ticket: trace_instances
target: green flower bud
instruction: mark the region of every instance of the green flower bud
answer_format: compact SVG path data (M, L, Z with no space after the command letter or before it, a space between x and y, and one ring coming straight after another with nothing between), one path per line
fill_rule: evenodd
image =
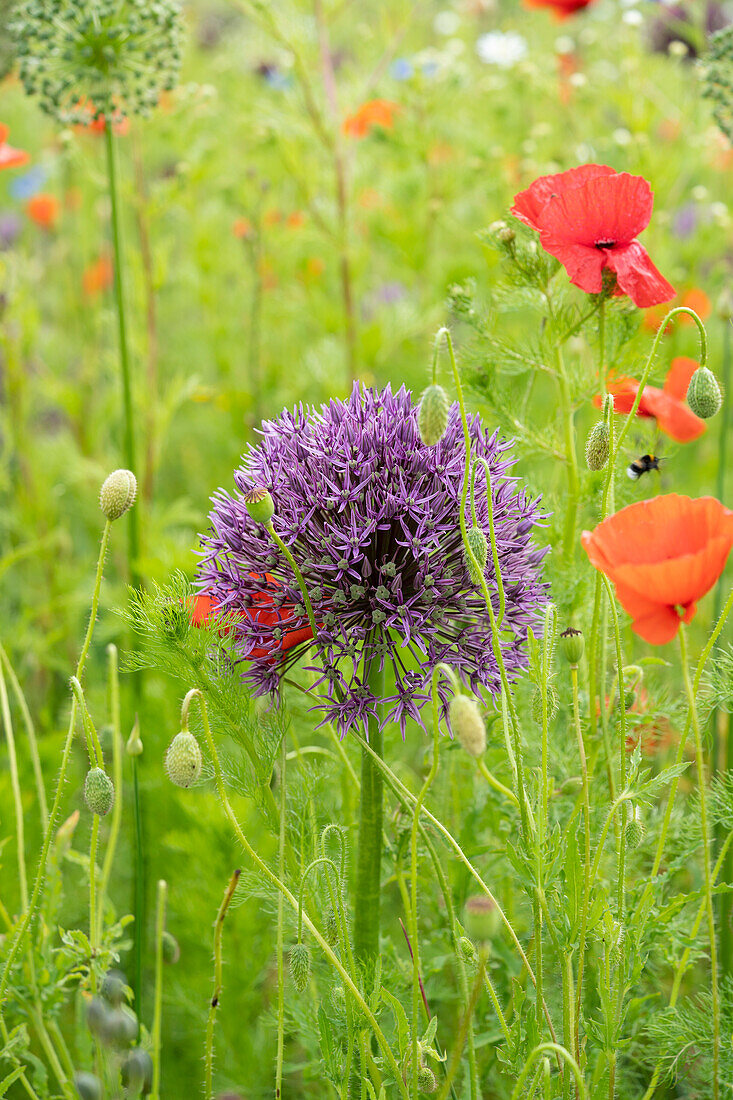
M123 1003L124 999L126 984L126 978L119 970L110 970L106 974L102 981L100 989L101 996L113 1007L118 1007Z
M464 545L464 558L472 584L479 585L486 566L488 555L488 546L486 536L481 528L475 525L467 531L467 543L479 565L477 570Z
M466 936L462 936L458 942L458 948L465 962L470 965L474 965L477 958L476 948L471 939Z
M181 730L172 740L167 750L165 758L165 769L170 780L176 785L186 789L198 780L202 767L202 756L199 744L194 735L187 730Z
M699 367L692 376L687 393L687 403L693 413L703 419L708 419L715 415L720 409L722 404L722 395L718 382L711 370L705 367Z
M486 749L486 728L476 700L463 694L457 694L451 700L449 706L449 716L451 727L464 750L472 756L476 758L480 757Z
M437 1080L432 1070L427 1065L421 1065L418 1070L418 1086L420 1091L427 1094L434 1093L437 1089Z
M634 807L633 814L625 829L625 836L626 846L628 850L633 850L639 847L644 837L645 831L645 826L640 813L639 807Z
M94 767L89 770L85 779L84 792L84 799L89 811L100 816L105 816L112 808L115 794L112 782L102 768Z
M336 914L333 908L329 906L326 916L325 929L325 937L330 946L334 946L338 941L339 930Z
M143 744L140 737L140 728L139 719L136 713L134 723L130 735L126 744L126 753L131 756L138 756L142 754L143 750Z
M110 521L116 521L132 507L135 501L137 490L137 482L135 476L129 469L119 469L112 472L103 482L100 492L100 507L106 518Z
M138 1032L138 1025L136 1016L130 1009L124 1006L108 1010L104 1030L104 1039L112 1045L120 1047L128 1046L136 1040Z
M436 444L442 439L447 427L449 410L449 398L441 385L433 384L426 388L421 397L418 413L418 429L422 442L430 447Z
M310 975L311 967L310 951L305 944L299 943L291 948L289 964L290 973L297 992L302 993L307 987Z
M90 1000L86 1013L87 1026L93 1034L100 1036L104 1033L108 1008L104 1001L100 997L95 997Z
M126 1057L121 1066L121 1077L123 1087L133 1095L148 1095L152 1089L153 1066L150 1055L140 1047L135 1047Z
M610 450L610 436L608 424L604 419L596 423L587 436L585 452L587 465L590 470L595 471L603 469L608 461Z
M560 650L565 658L571 666L577 666L584 653L584 640L582 632L573 628L569 628L560 634L560 639L559 644Z
M244 494L243 501L251 518L257 523L268 524L275 513L275 508L273 498L267 489L261 486L254 486Z
M484 894L470 896L466 901L464 911L463 923L471 939L483 943L487 943L496 936L501 919L496 904Z
M547 705L547 715L548 725L554 718L558 709L558 695L553 685L548 683L546 687ZM541 726L543 719L542 694L541 690L537 688L534 693L532 701L532 716L537 725Z
M103 1095L101 1082L94 1074L86 1072L81 1072L74 1075L74 1086L76 1089L80 1100L102 1100Z
M609 954L612 965L619 966L622 960L623 954L623 946L625 938L625 931L623 925L614 920L610 936Z
M164 929L162 939L162 946L163 958L166 963L172 965L176 964L180 958L180 947L175 937L168 931Z

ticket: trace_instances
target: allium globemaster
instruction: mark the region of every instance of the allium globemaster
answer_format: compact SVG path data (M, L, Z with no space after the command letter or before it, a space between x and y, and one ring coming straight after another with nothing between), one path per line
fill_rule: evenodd
M451 407L445 436L434 446L423 444L418 431L417 410L407 389L376 391L355 386L348 401L333 400L318 411L300 406L263 425L262 442L251 449L234 476L239 493L216 492L210 533L203 537L198 582L235 636L248 679L259 693L276 692L283 672L312 644L319 660L317 670L327 685L326 715L344 731L371 718L398 722L403 731L408 717L421 723L421 710L429 698L431 672L437 663L446 661L473 690L497 691L500 678L492 651L491 628L482 593L470 578L463 551L459 515L465 453L458 405ZM525 665L523 646L529 625L536 627L547 597L540 573L545 550L530 545L532 531L542 518L538 503L508 475L513 463L508 443L486 432L477 416L469 423L474 454L487 460L491 473L497 548L506 597L503 652L510 675ZM306 613L294 574L262 525L252 522L242 497L254 484L269 489L275 504L274 528L290 549L303 573L319 630L314 643L310 638ZM476 479L477 521L488 537L489 525L483 472ZM386 698L377 697L369 682L371 670L389 668ZM496 592L490 556L485 575L491 592ZM300 630L306 638L291 645Z

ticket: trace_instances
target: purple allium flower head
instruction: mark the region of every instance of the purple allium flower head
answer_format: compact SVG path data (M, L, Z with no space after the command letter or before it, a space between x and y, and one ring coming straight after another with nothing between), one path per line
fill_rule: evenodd
M246 676L258 694L276 691L282 674L311 645L318 655L320 682L327 684L327 715L343 732L379 713L381 722L396 721L403 731L408 717L421 723L421 710L429 699L431 672L438 662L448 663L475 690L498 691L499 675L492 649L490 622L480 589L471 582L464 559L459 520L465 453L459 408L453 404L444 438L433 447L423 444L418 433L417 410L407 389L375 391L355 385L348 401L332 400L318 411L300 406L263 425L261 443L249 449L234 477L238 492L234 495L220 489L214 496L210 531L203 539L197 583L233 626L238 652L248 664ZM487 460L491 471L496 539L506 599L502 646L508 673L514 676L526 663L523 647L529 625L537 629L548 594L539 574L546 550L529 545L533 527L545 517L509 472L513 463L509 443L485 431L477 415L469 422L474 454ZM308 588L319 633L311 641L307 617L295 576L264 528L250 519L241 495L255 484L268 488L276 504L273 525L298 562ZM476 471L477 522L489 534L484 473ZM370 668L387 669L385 697L378 700L370 686ZM485 573L490 592L497 593L490 560ZM300 630L307 640L292 645Z

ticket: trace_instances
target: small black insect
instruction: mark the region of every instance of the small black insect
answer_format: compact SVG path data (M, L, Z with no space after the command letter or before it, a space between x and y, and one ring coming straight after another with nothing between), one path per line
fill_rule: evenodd
M627 474L630 479L637 480L644 474L652 470L659 470L660 459L655 455L645 454L630 463L627 469Z

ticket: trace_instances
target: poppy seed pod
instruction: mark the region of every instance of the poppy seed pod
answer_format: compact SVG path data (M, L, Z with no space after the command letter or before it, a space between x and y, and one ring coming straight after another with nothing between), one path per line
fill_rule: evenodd
M610 437L608 424L604 421L598 421L587 435L585 452L587 465L590 470L595 471L603 469L608 462L610 446Z
M447 427L450 404L446 392L443 387L437 384L432 384L426 388L421 397L418 413L418 429L420 437L423 443L429 446L434 446L442 439Z
M722 403L722 394L715 375L708 368L700 366L692 375L687 392L687 402L692 412L702 419L708 419L715 415L720 410Z
M202 765L202 756L199 744L194 735L187 730L181 730L172 740L167 750L165 758L165 770L170 780L177 786L184 788L190 787L200 776Z
M476 758L480 757L486 749L486 730L484 722L475 699L465 695L459 694L452 698L449 707L450 724L460 743L467 753Z
M560 650L565 658L571 666L577 666L584 653L584 639L581 631L573 628L569 628L560 634L560 640L559 642Z
M464 546L464 556L471 581L478 586L484 572L488 556L488 545L486 537L482 529L474 524L467 532L467 541L470 548L479 565L479 569L477 569Z
M420 1091L427 1094L434 1093L437 1089L437 1081L433 1072L427 1065L421 1065L418 1070L418 1086Z
M84 786L84 799L89 811L100 816L105 816L112 808L114 801L114 787L111 781L102 768L94 767L87 774Z
M306 944L298 943L291 950L289 964L290 973L297 992L302 993L306 988L310 977L311 965L310 952Z
M472 940L485 943L491 940L497 933L500 921L499 911L494 901L483 894L470 896L466 901L464 911L463 923Z
M137 482L135 476L129 469L119 469L112 472L103 482L100 492L100 507L106 518L110 521L116 521L132 507L135 501L137 490Z
M275 512L274 500L268 490L262 486L255 486L245 492L243 500L250 517L257 523L268 524Z

